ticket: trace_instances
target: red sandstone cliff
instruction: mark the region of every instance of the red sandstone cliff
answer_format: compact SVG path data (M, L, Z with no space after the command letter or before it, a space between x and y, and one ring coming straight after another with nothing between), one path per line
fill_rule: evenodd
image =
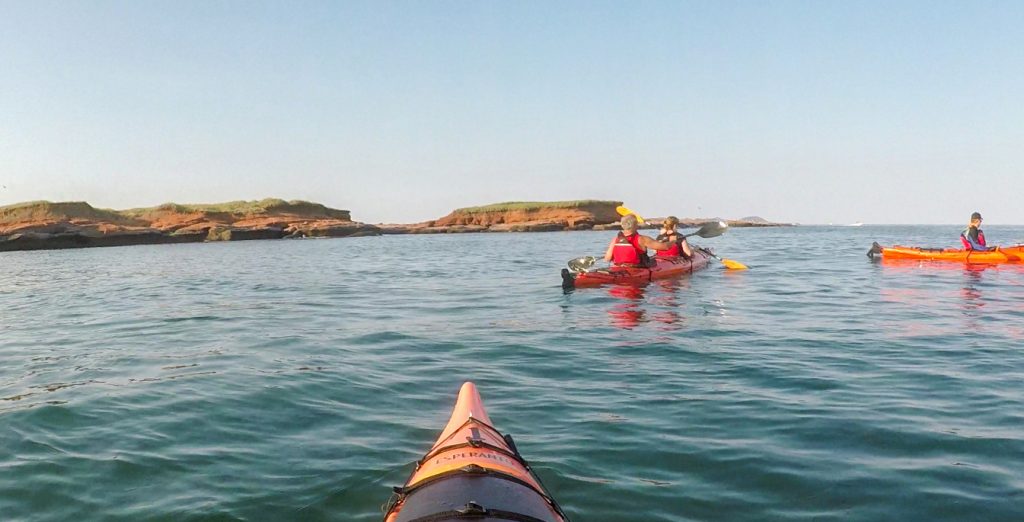
M615 222L620 218L615 208L623 203L618 201L603 201L587 200L585 201L517 203L502 203L480 207L457 209L448 215L430 223L430 226L476 225L493 228L498 225L508 225L530 223L550 223L554 225L561 225L561 229L584 229L591 228L595 225Z
M187 205L167 204L158 207L120 211L97 209L83 202L36 202L0 207L0 250L22 250L139 244L188 242L318 236L341 237L356 235L376 235L380 233L377 227L352 221L347 210L334 209L310 202L269 199L258 201L203 205Z
M333 209L317 203L266 199L205 205L187 205L167 204L156 207L118 211L95 208L83 202L34 202L0 207L0 251L69 248L139 244L309 237L343 237L386 234L456 233L477 232L537 232L575 230L617 230L620 216L615 210L622 202L588 200L552 202L511 202L459 209L439 219L416 224L370 225L352 221L348 210ZM734 226L778 226L757 217L728 222ZM715 219L683 219L681 226L696 226ZM659 219L649 219L647 227L660 225Z

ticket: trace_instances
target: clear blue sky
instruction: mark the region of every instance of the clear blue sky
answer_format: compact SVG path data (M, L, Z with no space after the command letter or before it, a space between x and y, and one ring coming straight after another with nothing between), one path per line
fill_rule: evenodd
M224 2L204 1L90 2L0 1L0 204L36 199L77 200L112 208L273 197L309 199L352 210L354 219L370 222L410 222L439 217L453 208L508 200L617 199L648 215L741 217L749 214L796 222L961 223L979 209L990 223L1024 223L1019 199L1024 192L1024 2L826 2L496 2Z

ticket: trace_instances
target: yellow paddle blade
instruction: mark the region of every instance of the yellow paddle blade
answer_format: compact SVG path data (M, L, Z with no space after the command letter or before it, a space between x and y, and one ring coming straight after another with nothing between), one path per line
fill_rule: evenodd
M737 261L729 259L724 259L724 257L721 261L728 269L743 270L749 269L747 266Z
M624 206L617 206L616 210L619 215L624 216L632 214L636 217L639 224L643 224L645 221L641 216L632 210Z

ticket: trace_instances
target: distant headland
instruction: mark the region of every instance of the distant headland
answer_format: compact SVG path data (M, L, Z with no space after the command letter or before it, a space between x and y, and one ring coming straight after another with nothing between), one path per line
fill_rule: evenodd
M84 202L28 202L0 207L0 251L53 249L152 244L316 237L350 237L403 234L488 232L538 232L576 230L606 230L615 228L619 217L615 209L623 202L591 200L545 202L511 202L457 209L440 219L412 224L370 224L353 221L350 212L307 201L272 199L214 204L181 204L169 203L155 207L122 210L98 209ZM739 220L723 220L736 227L786 226L756 217L747 217ZM686 218L680 220L682 226L696 226L719 218ZM660 219L648 219L649 226L656 226Z

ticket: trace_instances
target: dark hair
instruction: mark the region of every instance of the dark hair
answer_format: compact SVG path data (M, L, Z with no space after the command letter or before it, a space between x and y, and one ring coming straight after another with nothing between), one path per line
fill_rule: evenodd
M981 214L978 212L974 212L971 216L971 220L981 220L982 218Z

